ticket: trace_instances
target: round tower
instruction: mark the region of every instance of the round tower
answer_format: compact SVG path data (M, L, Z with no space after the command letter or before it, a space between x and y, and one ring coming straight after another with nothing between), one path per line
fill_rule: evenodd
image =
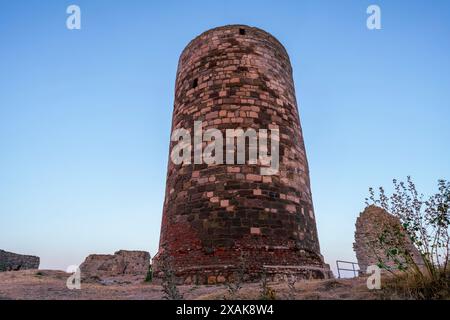
M245 280L255 279L263 273L271 277L292 274L301 278L329 278L331 274L320 253L310 186L309 171L297 106L291 66L287 52L281 43L270 34L260 29L243 25L230 25L209 30L191 41L184 50L179 60L176 84L172 126L172 131L184 128L192 135L192 148L188 150L190 160L178 165L169 157L166 191L164 204L159 252L153 261L157 278L170 267L179 282L200 284L230 281L238 275L243 275ZM276 170L263 173L261 158L254 162L250 161L251 147L250 139L244 139L246 148L245 162L231 164L225 160L228 153L225 142L228 129L253 130L257 132L267 132L267 149ZM200 130L217 129L223 134L223 163L208 164L195 152L208 144L203 140L195 146L195 123L201 122ZM171 141L170 155L173 151L179 141ZM264 151L262 140L258 140L258 151ZM274 157L278 151L279 158Z

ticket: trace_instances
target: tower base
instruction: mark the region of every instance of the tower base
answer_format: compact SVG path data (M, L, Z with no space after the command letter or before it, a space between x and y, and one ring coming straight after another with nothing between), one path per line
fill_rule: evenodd
M229 265L190 266L185 268L181 267L174 269L170 269L170 272L173 276L173 280L178 285L208 285L239 282L259 282L264 276L268 281L279 282L284 282L288 279L303 280L310 280L333 279L334 276L328 264L321 265L303 265L299 266L285 265L264 265L257 268L253 267L246 268L241 266ZM168 275L168 269L164 268L157 268L154 273L154 282L159 283Z

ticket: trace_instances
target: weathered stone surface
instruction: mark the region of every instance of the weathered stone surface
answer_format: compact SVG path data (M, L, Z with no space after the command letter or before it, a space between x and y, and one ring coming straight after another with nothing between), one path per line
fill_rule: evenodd
M385 249L380 247L378 239L384 231L391 232L398 228L401 228L400 220L381 208L373 205L366 208L357 219L356 225L354 249L360 269L360 272L365 273L368 266L378 264L380 259L385 264L390 267L394 267L395 265L393 261L386 256ZM411 254L414 260L418 265L423 264L423 261L417 249L410 240L409 238L404 237L403 248L406 248Z
M261 29L240 25L232 25L209 30L196 38L185 48L179 60L174 103L172 128L184 128L194 133L194 121L203 121L203 130L218 129L225 138L227 129L280 129L280 171L274 176L262 176L260 172L261 166L252 164L219 165L195 164L194 151L191 155L191 165L176 165L169 160L159 253L153 261L154 270L158 276L162 254L173 257L171 264L177 276L196 283L207 283L232 277L238 268L239 260L244 260L247 275L258 274L264 271L264 266L290 266L302 270L299 275L309 274L313 277L323 278L331 275L328 267L321 256L313 209L308 166L296 100L290 60L285 49L276 38ZM176 143L172 142L169 149L171 153ZM303 272L310 267L314 272Z
M40 262L40 258L35 256L25 255L18 254L0 250L0 272L5 271L14 271L32 269L38 269Z
M148 272L150 264L150 253L143 251L129 251L121 250L112 255L101 255L97 254L89 255L80 266L81 274L83 279L100 279L106 281L111 278L123 276L132 276L138 279L144 280Z

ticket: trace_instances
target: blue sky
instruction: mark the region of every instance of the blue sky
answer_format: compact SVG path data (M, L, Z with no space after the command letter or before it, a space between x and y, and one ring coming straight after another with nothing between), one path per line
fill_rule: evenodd
M370 186L389 186L392 179L412 175L421 191L427 194L435 190L437 178L450 178L450 54L450 1L444 1L316 1L109 1L1 0L0 20L0 248L11 251L39 255L42 268L66 269L70 264L79 264L89 253L110 253L120 249L143 249L155 254L158 245L165 181L175 78L178 56L190 40L202 32L216 26L237 23L260 27L276 36L287 48L292 62L301 118L310 165L313 194L322 252L327 262L334 265L336 259L355 260L352 249L354 225ZM382 30L372 32L366 28L366 7L377 3L382 9ZM71 4L80 5L82 12L82 30L66 30L66 8Z

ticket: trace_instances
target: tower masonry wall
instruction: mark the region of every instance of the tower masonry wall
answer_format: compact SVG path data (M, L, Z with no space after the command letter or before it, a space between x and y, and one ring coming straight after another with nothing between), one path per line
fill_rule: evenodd
M169 266L182 283L211 283L228 281L242 273L246 279L253 279L263 272L274 278L288 274L292 274L302 278L329 278L331 273L321 257L310 185L309 170L297 106L291 64L286 50L276 38L261 29L240 25L232 25L209 30L191 41L180 57L176 82L172 130L184 128L194 135L194 121L203 121L203 132L209 129L218 129L226 136L226 129L279 130L279 170L273 175L261 175L261 164L195 164L193 148L191 156L191 164L174 164L169 157L166 190L161 230L160 248L153 265L157 277ZM176 143L172 141L170 148L171 153Z

